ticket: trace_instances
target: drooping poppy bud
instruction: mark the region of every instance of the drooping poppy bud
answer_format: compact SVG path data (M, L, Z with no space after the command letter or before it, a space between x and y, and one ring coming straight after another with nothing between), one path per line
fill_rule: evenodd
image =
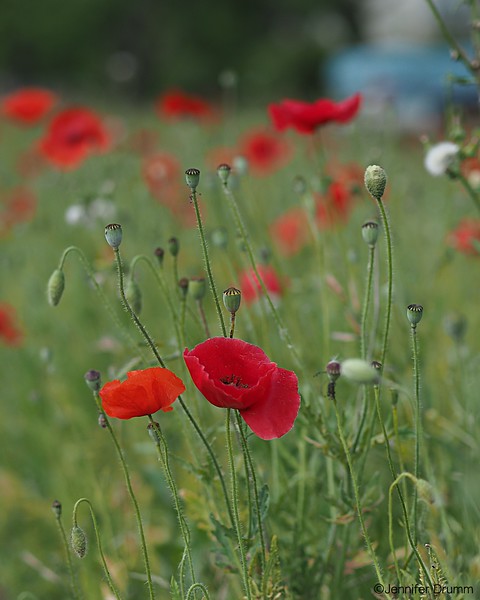
M63 270L57 268L53 272L49 279L47 286L47 295L48 301L51 306L57 306L61 299L65 286L65 276Z

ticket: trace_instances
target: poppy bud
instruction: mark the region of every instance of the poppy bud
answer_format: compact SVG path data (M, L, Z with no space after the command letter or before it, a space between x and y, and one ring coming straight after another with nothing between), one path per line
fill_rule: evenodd
M136 282L133 278L129 278L126 287L125 292L125 296L129 305L131 306L133 310L137 315L140 314L142 307L142 296L140 288Z
M178 285L180 289L182 296L182 298L186 298L189 286L189 281L185 276L178 281Z
M101 386L101 376L100 372L92 369L86 372L84 376L85 381L87 385L92 391L96 391L100 390Z
M333 383L338 379L341 373L341 366L339 362L331 360L327 365L326 368L326 372L328 376L330 381Z
M221 163L217 168L217 173L221 181L224 185L226 185L229 177L230 175L231 169L230 165L229 165L225 163Z
M87 550L87 538L85 533L79 526L74 526L71 531L71 535L70 539L72 548L79 558L85 557Z
M223 293L223 301L226 308L229 312L233 314L237 312L240 306L241 300L241 291L233 287L228 287Z
M356 383L363 384L374 384L378 383L379 375L375 368L368 362L362 359L354 359L346 359L341 365L341 371L343 376Z
M53 272L49 279L47 286L47 293L48 301L51 306L55 306L59 303L64 291L65 283L65 276L63 270L57 268Z
M196 277L190 279L188 286L188 293L192 296L194 300L199 301L203 299L205 295L206 291L206 283L205 278L201 277Z
M219 227L212 230L210 238L213 245L221 249L226 249L228 242L228 233L225 227Z
M195 168L190 168L185 171L186 182L188 187L190 187L190 188L193 193L196 189L199 183L200 175L200 170L199 170Z
M164 265L163 264L164 254L165 253L163 248L159 247L157 247L154 252L154 254L156 257L158 261L160 266Z
M379 227L377 222L373 221L366 221L362 226L362 236L365 242L370 247L374 247L377 241L378 237L378 233Z
M56 518L59 519L60 519L62 512L62 507L61 503L57 500L54 500L52 504L52 510L54 513Z
M427 481L423 479L416 479L416 485L417 489L419 498L428 504L435 504L435 495L433 486Z
M170 253L173 257L177 256L179 252L180 246L178 238L174 237L171 237L168 241L168 249Z
M387 177L386 173L382 167L375 165L371 165L367 167L365 172L364 179L365 185L369 193L376 199L381 199L383 196L387 181Z
M423 306L415 304L410 304L407 308L407 317L411 325L415 328L417 324L421 321L423 314Z
M121 243L122 239L122 226L119 224L110 224L105 227L105 237L108 244L114 249L118 249Z

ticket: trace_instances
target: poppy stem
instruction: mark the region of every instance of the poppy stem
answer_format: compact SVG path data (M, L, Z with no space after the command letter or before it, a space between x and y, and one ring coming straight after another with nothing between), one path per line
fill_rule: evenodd
M74 528L78 527L77 520L77 511L81 503L85 503L88 505L92 521L98 548L106 578L109 586L116 599L121 600L121 597L114 584L104 555L98 526L91 502L86 498L80 498L75 504L73 510L73 515L72 519Z
M380 212L383 226L384 226L387 257L388 282L384 332L381 357L380 361L382 365L382 368L385 368L385 360L387 352L388 342L390 327L393 291L393 255L391 231L387 214L381 198L375 198Z
M383 577L378 560L364 521L363 515L363 511L360 494L359 493L358 484L350 452L344 433L340 415L338 410L337 401L332 399L337 422L337 427L339 435L344 451L351 477L355 499L357 513L362 531L369 554L374 566L378 582L386 589L385 583Z
M153 437L159 458L162 464L166 480L172 494L182 536L184 543L184 551L187 561L193 585L196 581L191 552L191 542L189 529L184 514L177 487L170 467L169 452L167 442L158 422L153 421L152 415L147 415L150 422L150 426L156 435ZM184 560L182 557L180 569L180 588L181 598L185 597L184 586L183 564Z
M416 325L411 324L411 331L413 363L415 409L415 452L414 475L418 480L420 469L420 443L422 435L420 392L419 364L418 355L418 347ZM418 507L418 490L415 486L413 504L413 538L416 545L418 536L418 517L417 513Z
M226 337L227 334L225 325L213 276L209 258L207 245L200 213L198 203L196 190L192 190L191 197L194 206L196 217L203 253L206 270L218 317L222 331L223 336Z
M237 537L242 573L243 584L246 594L247 600L252 600L245 553L244 541L242 536L238 505L238 497L237 480L233 452L232 446L231 425L231 409L227 407L226 418L226 441L231 480L231 489L234 523L234 527Z
M229 338L233 338L234 337L235 323L236 314L235 312L231 312L230 315L230 331Z
M205 600L210 600L210 596L207 589L205 585L197 582L192 585L187 592L186 600L190 600L193 596L195 590L197 589L201 589L204 595Z
M146 573L150 599L154 600L155 596L154 592L149 558L144 531L140 509L136 496L133 489L127 464L123 452L108 418L104 413L98 391L94 390L93 394L96 405L99 412L104 415L106 425L117 453L121 465L125 480L126 488L132 502L135 514L142 550L143 559Z
M70 582L72 593L74 600L79 600L82 596L78 588L77 581L73 567L70 551L66 536L65 530L60 515L56 519L58 528L61 536L64 547L66 557L67 565L70 577Z
M266 562L266 552L264 535L263 524L260 505L260 500L256 474L250 450L248 444L248 440L243 427L243 422L238 411L236 411L237 424L240 434L240 438L245 462L248 466L253 485L253 489L256 515L261 547L261 558L262 574L264 574Z
M197 307L203 327L207 338L211 337L209 329L208 324L203 306L203 303L201 299L200 299L196 301L196 303Z
M433 590L433 584L428 570L418 550L413 538L411 530L407 507L401 490L399 486L396 486L397 491L401 504L404 517L406 533L412 550L416 557L419 565L423 571L428 584ZM375 402L377 413L382 429L389 467L393 480L396 481L397 477L391 454L390 445L390 440L384 423L380 405L380 393L379 386L375 384L374 389Z

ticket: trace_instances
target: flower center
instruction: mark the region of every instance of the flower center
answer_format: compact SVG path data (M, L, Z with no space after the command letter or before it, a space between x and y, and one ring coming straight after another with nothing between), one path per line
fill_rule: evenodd
M222 378L220 378L220 381L226 385L233 385L238 388L246 388L250 387L246 384L243 384L240 376L237 376L233 374L230 375Z

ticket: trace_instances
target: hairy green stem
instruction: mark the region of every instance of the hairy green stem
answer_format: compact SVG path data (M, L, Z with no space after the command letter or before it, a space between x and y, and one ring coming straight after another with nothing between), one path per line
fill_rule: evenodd
M64 527L60 516L56 517L57 524L64 547L69 574L70 580L70 584L74 600L78 600L82 597L79 589L78 588L76 579L71 558L70 550L67 539Z
M248 573L248 569L246 560L244 543L242 535L241 528L238 505L238 495L236 471L235 467L232 443L231 428L231 409L227 407L226 418L226 441L228 458L231 480L231 492L234 521L234 527L237 537L241 565L243 586L246 594L247 600L252 600L251 592Z
M189 567L192 584L196 584L196 579L192 560L190 540L190 534L186 520L184 516L182 507L177 487L170 466L168 445L159 424L153 420L152 415L147 415L152 428L155 433L155 446L164 471L167 482L174 500L175 510L176 510L182 537L184 542L184 550ZM180 586L181 596L184 597L184 578L181 567Z
M385 366L385 361L387 350L391 318L393 291L393 253L391 232L388 217L383 203L381 198L376 198L377 205L379 209L385 233L387 260L388 280L387 303L386 307L384 333L381 357L380 361L383 369Z
M93 394L97 408L105 417L105 422L118 456L122 469L128 494L129 494L134 510L140 539L142 552L150 598L151 600L155 599L149 557L146 542L141 514L138 502L134 492L127 464L121 447L108 418L105 414L102 407L100 397L97 391L94 391Z
M73 527L78 527L77 520L77 511L81 503L85 503L88 505L94 529L97 543L97 547L100 555L104 571L109 587L117 600L122 600L111 577L102 547L98 526L91 502L86 498L80 498L75 504L73 510Z
M420 387L418 357L418 348L416 326L412 325L411 329L414 381L415 419L415 452L414 475L418 480L420 469L420 445L422 433L421 420ZM416 545L418 536L418 492L415 486L413 504L413 538Z
M214 300L215 305L223 336L226 337L227 335L225 324L216 288L214 281L209 258L207 245L197 199L197 194L195 190L192 190L191 198L194 206L197 222L203 253L205 265L210 287Z
M207 589L205 585L197 582L192 585L187 592L186 600L189 600L194 597L194 593L196 589L201 589L204 595L205 599L206 600L210 600L210 596Z

